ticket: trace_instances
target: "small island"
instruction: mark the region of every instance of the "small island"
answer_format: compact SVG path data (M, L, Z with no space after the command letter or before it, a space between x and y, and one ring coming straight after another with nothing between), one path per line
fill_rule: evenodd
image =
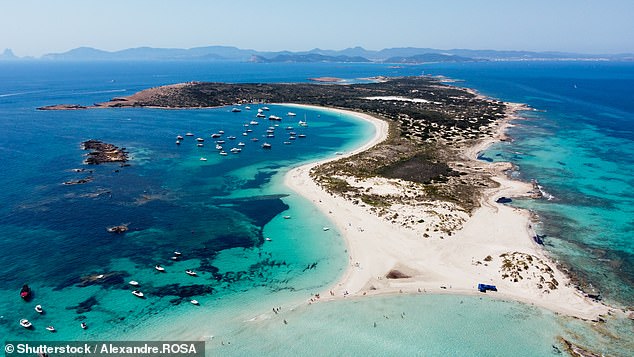
M124 163L128 161L128 154L125 150L125 148L120 148L115 145L92 139L82 143L82 150L92 150L87 156L85 163L91 165L95 165L112 162L120 162Z

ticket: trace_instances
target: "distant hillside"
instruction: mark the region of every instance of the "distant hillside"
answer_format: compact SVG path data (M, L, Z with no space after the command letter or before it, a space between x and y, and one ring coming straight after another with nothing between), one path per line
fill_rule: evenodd
M314 53L310 53L308 54L282 54L271 58L267 58L255 55L251 58L251 62L262 62L266 63L277 62L330 62L349 63L372 62L366 58L358 56L353 57L344 55L334 56L330 56Z
M326 50L317 48L307 51L271 51L271 52L237 48L232 46L207 46L187 49L139 47L110 52L88 47L82 47L61 53L55 53L44 55L40 59L66 61L146 61L150 60L169 61L187 60L192 61L222 61L285 62L378 62L401 63L458 62L481 60L605 60L630 61L634 59L634 54L596 55L556 52L507 51L458 49L444 50L429 48L401 47L378 50L367 50L361 47L354 47L341 50ZM0 59L19 59L9 50L0 55Z
M389 63L412 64L428 63L439 62L465 62L482 61L471 58L454 55L441 54L435 53L427 53L411 56L405 57L401 56L391 57L382 62Z

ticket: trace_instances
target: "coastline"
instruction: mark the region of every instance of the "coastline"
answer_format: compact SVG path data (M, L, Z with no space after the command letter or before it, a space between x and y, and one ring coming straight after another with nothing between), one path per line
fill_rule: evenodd
M352 115L372 123L376 130L375 136L359 148L342 156L332 157L292 169L285 175L285 184L299 194L310 200L334 223L345 241L349 258L347 269L337 282L326 290L310 298L308 303L386 294L443 294L480 295L476 288L479 283L496 285L499 291L486 293L494 298L512 300L541 307L565 315L593 321L616 310L585 296L576 288L540 246L533 242L530 215L527 211L495 203L496 199L503 196L510 197L527 196L532 188L530 184L509 179L502 173L510 167L510 163L487 163L477 160L477 155L494 142L505 139L505 130L516 117L515 113L526 108L518 104L509 104L509 110L505 118L498 123L494 135L478 142L462 152L465 162L485 169L500 186L486 190L481 200L481 206L469 217L465 217L463 226L450 237L427 236L419 225L412 227L397 225L342 197L328 193L310 177L310 170L318 165L364 151L386 139L388 134L388 126L386 122L369 115L347 110L315 106L310 107ZM502 277L501 270L510 261L514 264L527 264L526 273L516 281ZM433 212L452 210L443 202L436 202ZM388 191L392 182L372 181L373 189L382 186ZM413 216L423 213L406 206L398 209ZM554 289L544 289L544 277L552 279Z

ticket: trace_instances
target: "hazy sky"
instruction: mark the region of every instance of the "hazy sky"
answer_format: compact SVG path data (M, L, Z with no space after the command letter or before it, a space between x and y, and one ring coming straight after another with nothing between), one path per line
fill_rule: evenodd
M188 48L211 45L228 45L259 50L308 50L313 48L336 49L359 46L369 49L410 46L415 47L556 51L595 53L611 53L634 52L634 0L320 0L309 1L265 0L35 0L0 0L0 50L11 47L18 56L39 56L45 53L62 52L83 45L110 51L139 46Z

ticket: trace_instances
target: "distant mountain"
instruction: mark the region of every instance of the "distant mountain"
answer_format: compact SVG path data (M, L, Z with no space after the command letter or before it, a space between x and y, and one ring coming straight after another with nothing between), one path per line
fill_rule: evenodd
M428 48L401 47L378 50L367 50L361 47L354 47L341 50L326 50L317 48L307 51L274 51L268 52L249 49L242 49L230 46L207 46L187 49L140 47L111 52L87 47L81 47L66 52L47 54L40 58L48 60L79 61L145 61L149 60L172 61L182 60L195 61L229 61L280 62L370 62L413 63L442 62L460 62L478 60L618 60L634 60L634 54L604 55L594 55L558 52L504 51L459 49L443 50ZM8 50L0 58L1 59L13 57L13 53Z
M314 53L310 53L308 54L283 54L270 58L266 58L262 56L255 55L251 58L250 62L262 62L266 63L277 62L328 62L351 63L357 63L372 62L366 58L359 56L345 56L347 55L331 56Z
M7 48L0 54L0 60L15 60L20 58L16 56L15 55L11 49Z
M465 62L482 61L482 59L478 60L472 58L459 56L455 55L451 55L435 53L426 53L405 57L401 56L391 57L387 59L383 60L383 62L388 63L411 64L431 63L438 62Z

